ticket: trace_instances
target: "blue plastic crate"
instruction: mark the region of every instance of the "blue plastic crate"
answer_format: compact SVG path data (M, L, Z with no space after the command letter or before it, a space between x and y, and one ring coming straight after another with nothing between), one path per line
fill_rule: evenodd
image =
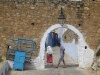
M16 69L22 70L23 72L24 67L24 63L16 62L14 62L13 68Z
M15 50L15 55L13 68L16 69L18 69L23 70L24 68L25 59L26 55L26 52L16 51Z

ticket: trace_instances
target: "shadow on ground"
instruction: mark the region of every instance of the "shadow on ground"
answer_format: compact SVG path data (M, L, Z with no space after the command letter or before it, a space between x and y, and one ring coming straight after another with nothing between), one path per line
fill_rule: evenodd
M76 64L69 64L68 63L67 68L72 68L70 67L76 68L80 65ZM49 65L45 65L45 68L55 68L56 65L48 64ZM59 65L58 69L59 68L63 68L63 65Z

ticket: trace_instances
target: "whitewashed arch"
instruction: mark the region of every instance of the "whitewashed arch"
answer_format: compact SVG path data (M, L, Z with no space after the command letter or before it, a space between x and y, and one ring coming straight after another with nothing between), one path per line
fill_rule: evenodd
M88 44L86 43L82 34L78 29L71 25L67 24L66 24L62 27L66 28L66 27L70 29L75 32L78 36L79 37L78 50L78 59L79 67L83 68L87 68L90 67L93 61L94 51L93 50L89 48ZM44 34L41 40L40 45L40 49L39 56L34 60L34 64L37 69L44 69L45 67L44 61L45 61L44 57L45 53L45 43L48 33L49 33L53 30L57 28L60 28L62 26L60 24L57 24L53 25L47 29L47 30ZM85 46L87 46L87 49L85 49Z

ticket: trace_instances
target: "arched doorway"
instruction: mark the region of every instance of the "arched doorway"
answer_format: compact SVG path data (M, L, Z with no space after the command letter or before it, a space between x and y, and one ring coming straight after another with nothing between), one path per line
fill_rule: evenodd
M94 51L93 50L89 48L88 44L86 43L84 38L82 34L78 29L71 25L67 24L66 24L62 27L70 29L76 33L78 35L79 39L78 38L79 42L77 45L78 45L78 59L79 67L82 68L89 68L91 65L93 61ZM60 28L62 26L60 24L56 24L54 25L53 25L49 28L47 30L44 34L41 40L40 45L40 49L39 56L34 60L34 64L37 69L44 69L45 65L44 63L45 59L44 60L45 50L45 44L46 38L48 34L49 33L53 30L57 28ZM84 48L87 47L87 49Z

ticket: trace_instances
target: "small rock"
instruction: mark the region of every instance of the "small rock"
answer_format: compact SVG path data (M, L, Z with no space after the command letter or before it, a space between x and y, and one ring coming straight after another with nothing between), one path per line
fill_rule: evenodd
M35 9L35 7L31 7L31 9Z

